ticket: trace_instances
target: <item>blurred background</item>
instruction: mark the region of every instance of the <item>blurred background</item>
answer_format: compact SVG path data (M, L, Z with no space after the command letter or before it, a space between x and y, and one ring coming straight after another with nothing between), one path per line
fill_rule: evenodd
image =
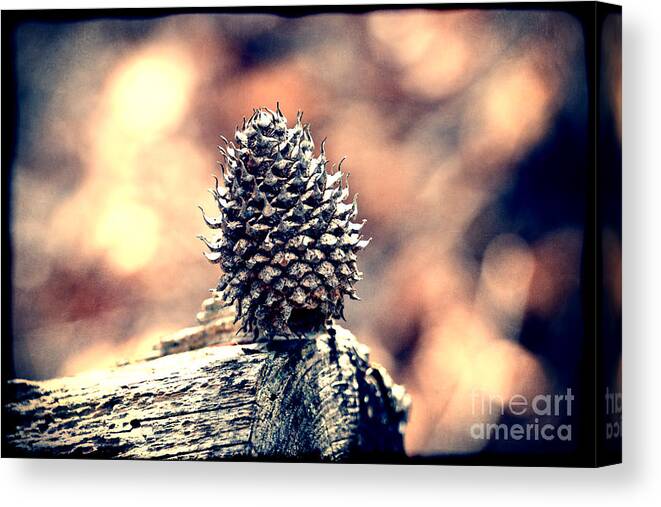
M583 344L579 285L587 156L587 84L581 22L567 13L526 10L384 10L365 13L318 14L294 17L260 14L184 14L146 18L102 18L64 22L23 22L14 33L18 110L16 154L11 171L11 234L13 253L13 351L16 376L39 379L106 367L151 348L164 335L195 323L194 317L220 273L204 260L197 234L205 231L197 205L214 208L207 190L217 169L219 134L231 138L235 127L254 107L279 105L291 122L301 108L318 144L325 137L328 158L336 163L344 155L352 192L359 192L359 218L367 218L365 234L374 238L358 262L366 277L357 287L363 301L349 304L345 326L372 349L372 356L409 390L414 402L405 442L411 454L463 453L483 451L487 441L472 440L466 429L475 420L470 393L476 390L505 399L513 394L562 393L577 382ZM521 442L490 443L516 453ZM497 421L498 414L476 416Z

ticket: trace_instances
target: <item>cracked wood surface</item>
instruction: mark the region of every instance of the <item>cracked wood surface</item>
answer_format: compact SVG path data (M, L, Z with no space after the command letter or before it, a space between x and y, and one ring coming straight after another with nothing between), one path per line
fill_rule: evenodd
M393 383L385 370L369 362L367 348L359 343L351 333L336 325L332 331L302 340L215 346L165 356L104 371L45 381L11 380L8 384L9 400L3 400L3 456L214 460L219 459L255 459L325 461L399 461L404 456L403 433L409 401L402 387Z

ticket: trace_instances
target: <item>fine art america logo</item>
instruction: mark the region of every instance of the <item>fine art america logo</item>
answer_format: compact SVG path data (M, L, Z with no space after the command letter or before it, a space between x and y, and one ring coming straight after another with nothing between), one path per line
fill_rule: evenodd
M516 416L535 416L530 422L523 424L516 423L510 424L499 422L475 422L470 429L471 438L478 440L519 440L534 441L543 440L550 441L554 440L571 441L572 437L572 424L557 424L553 421L561 420L572 415L572 405L575 398L570 387L564 394L539 394L530 399L522 394L516 394L508 399L495 395L489 395L475 389L472 393L472 413L475 418L490 421L497 420L507 412Z
M606 440L617 439L622 437L622 392L612 392L607 386L605 395L606 411Z

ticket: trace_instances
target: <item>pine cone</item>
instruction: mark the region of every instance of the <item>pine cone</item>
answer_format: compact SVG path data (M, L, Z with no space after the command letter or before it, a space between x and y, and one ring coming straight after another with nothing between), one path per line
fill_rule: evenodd
M356 264L356 253L368 244L359 233L363 225L353 222L357 212L356 197L351 204L344 203L350 191L339 166L332 175L325 170L327 161L322 141L319 157L314 158L314 145L309 125L301 123L302 113L298 113L295 125L290 129L278 105L275 112L265 108L257 109L235 134L236 146L223 138L227 146L220 149L227 166L221 165L225 188L216 185L211 191L220 210L220 218L209 218L202 212L207 225L219 233L210 239L200 237L211 251L204 255L213 263L220 264L224 272L216 289L223 294L225 306L235 305L237 321L241 321L241 330L253 334L256 339L269 339L276 336L299 337L332 324L332 318L344 318L344 295L359 300L352 285L363 277Z

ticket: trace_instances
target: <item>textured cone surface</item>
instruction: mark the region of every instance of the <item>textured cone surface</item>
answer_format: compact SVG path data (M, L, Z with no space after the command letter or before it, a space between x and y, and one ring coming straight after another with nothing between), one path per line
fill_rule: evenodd
M356 266L356 253L367 245L360 233L363 224L353 223L357 213L356 201L345 203L349 192L340 169L330 175L327 171L323 142L319 156L314 157L314 145L309 126L301 123L301 112L293 128L288 128L286 119L279 109L275 112L262 107L235 133L235 141L220 149L227 165L223 169L224 187L210 189L220 210L219 218L203 217L208 226L216 231L212 238L202 238L211 252L205 254L211 262L220 264L223 271L217 289L222 293L225 305L234 305L243 330L253 333L255 337L294 336L317 330L333 318L343 318L344 296L357 297L353 286L362 276Z

